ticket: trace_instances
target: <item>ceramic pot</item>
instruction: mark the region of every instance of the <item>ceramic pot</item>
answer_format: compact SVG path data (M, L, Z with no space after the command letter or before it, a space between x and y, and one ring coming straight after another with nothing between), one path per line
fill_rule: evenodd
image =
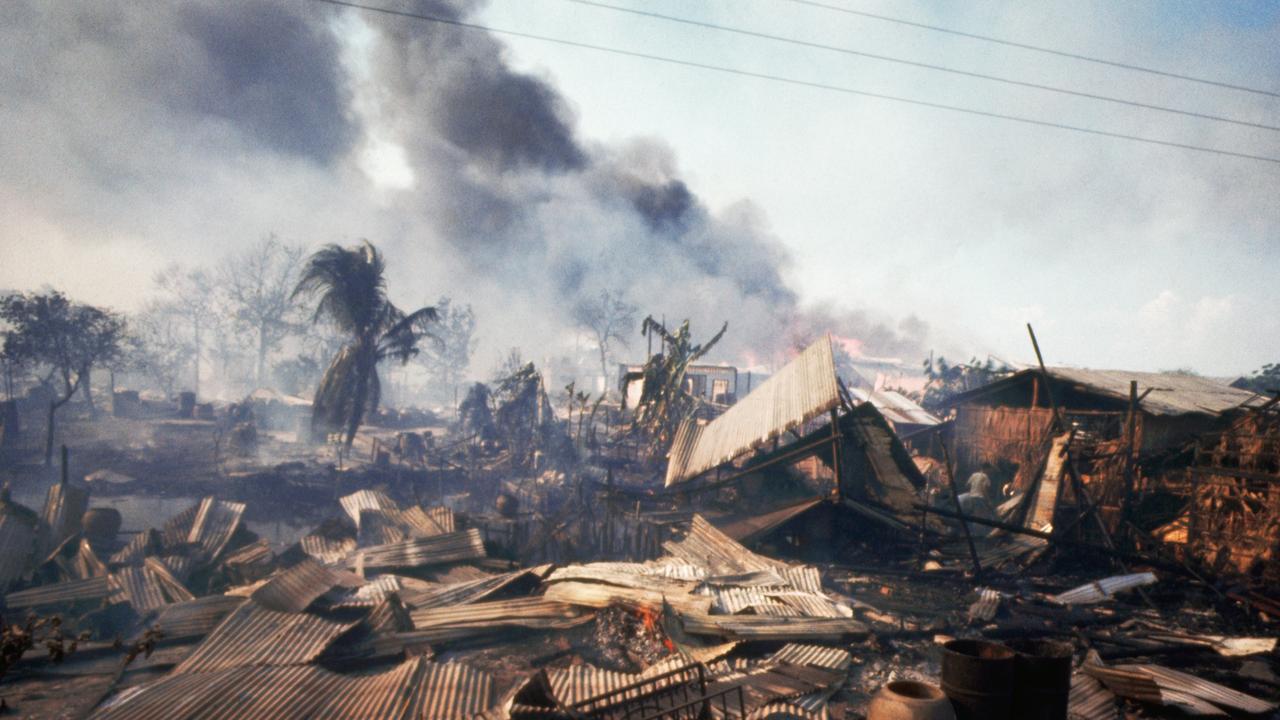
M939 687L922 682L901 680L888 683L874 696L868 708L867 720L955 720L956 716L951 704Z

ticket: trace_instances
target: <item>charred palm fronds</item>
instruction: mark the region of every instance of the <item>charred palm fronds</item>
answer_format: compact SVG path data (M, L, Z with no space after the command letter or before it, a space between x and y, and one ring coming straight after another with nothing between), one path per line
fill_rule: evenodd
M685 320L674 332L668 331L663 324L648 316L642 323L642 334L655 333L662 342L663 351L653 356L646 362L643 372L643 387L633 427L644 435L653 454L661 453L668 447L676 430L684 419L696 412L701 401L685 388L685 377L688 367L707 354L727 332L728 322L709 340L701 344L692 343L689 320Z
M350 249L331 244L319 250L310 257L292 296L318 295L313 322L327 318L348 340L329 365L317 389L313 406L312 427L314 434L342 433L344 443L349 447L363 418L377 409L382 391L376 367L380 361L391 358L406 362L418 353L418 340L431 336L430 326L437 318L436 308L425 307L407 314L391 303L386 293L384 260L380 252L366 241Z
M573 457L575 453L570 438L555 416L541 375L532 363L527 363L508 376L500 380L495 394L498 401L494 424L507 444L513 466L531 468L537 450L553 460Z

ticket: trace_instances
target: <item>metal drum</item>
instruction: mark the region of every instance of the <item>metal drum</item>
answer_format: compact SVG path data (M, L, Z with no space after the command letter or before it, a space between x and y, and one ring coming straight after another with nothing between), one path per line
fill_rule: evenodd
M1012 710L1013 690L1015 678L1015 652L1003 644L979 640L955 640L944 644L942 660L942 689L954 706L958 720L1008 720L1013 717Z
M1073 647L1068 643L1050 640L1024 640L1008 643L1016 653L1013 704L1014 716L1020 719L1033 720L1066 720L1070 690Z

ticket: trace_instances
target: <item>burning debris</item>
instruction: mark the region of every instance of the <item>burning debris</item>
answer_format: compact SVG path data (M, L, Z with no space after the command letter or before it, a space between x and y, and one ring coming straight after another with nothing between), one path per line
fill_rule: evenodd
M534 363L515 363L491 385L472 384L449 418L433 411L369 411L370 423L334 424L344 401L325 405L326 426L342 430L338 444L312 445L307 402L265 390L175 427L134 407L131 428L164 428L164 442L209 442L216 471L204 486L219 488L144 524L90 501L150 486L148 468L116 463L73 481L65 468L38 513L0 497L0 575L5 613L46 613L54 624L7 624L6 679L16 703L30 703L50 660L71 677L92 677L98 660L120 656L120 670L93 701L92 717L196 717L216 706L243 718L272 709L292 716L459 717L895 717L893 708L928 705L964 717L1147 717L1170 711L1261 715L1274 712L1279 597L1275 595L1276 406L1248 392L1191 380L1123 390L1113 376L1048 369L1013 373L951 397L941 418L882 393L846 388L829 338L820 338L744 396L690 387L686 373L726 332L696 346L686 322L673 332L648 318L643 329L661 339L662 350L622 384L642 383L635 408L567 386L561 408ZM262 512L289 512L291 503L310 507L305 523L289 538L263 537ZM51 651L47 661L22 652L42 643Z

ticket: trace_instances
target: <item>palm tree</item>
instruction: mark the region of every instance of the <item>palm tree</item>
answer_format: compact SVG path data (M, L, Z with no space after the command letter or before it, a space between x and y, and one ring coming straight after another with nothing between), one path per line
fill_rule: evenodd
M318 296L313 322L328 319L348 340L330 363L317 388L312 411L312 434L345 432L344 442L349 448L365 414L374 412L378 406L381 389L376 366L382 359L391 358L406 362L418 353L417 342L424 336L432 337L428 326L438 318L435 307L424 307L407 315L388 300L384 277L385 263L380 252L368 240L349 248L329 244L311 255L292 294Z

